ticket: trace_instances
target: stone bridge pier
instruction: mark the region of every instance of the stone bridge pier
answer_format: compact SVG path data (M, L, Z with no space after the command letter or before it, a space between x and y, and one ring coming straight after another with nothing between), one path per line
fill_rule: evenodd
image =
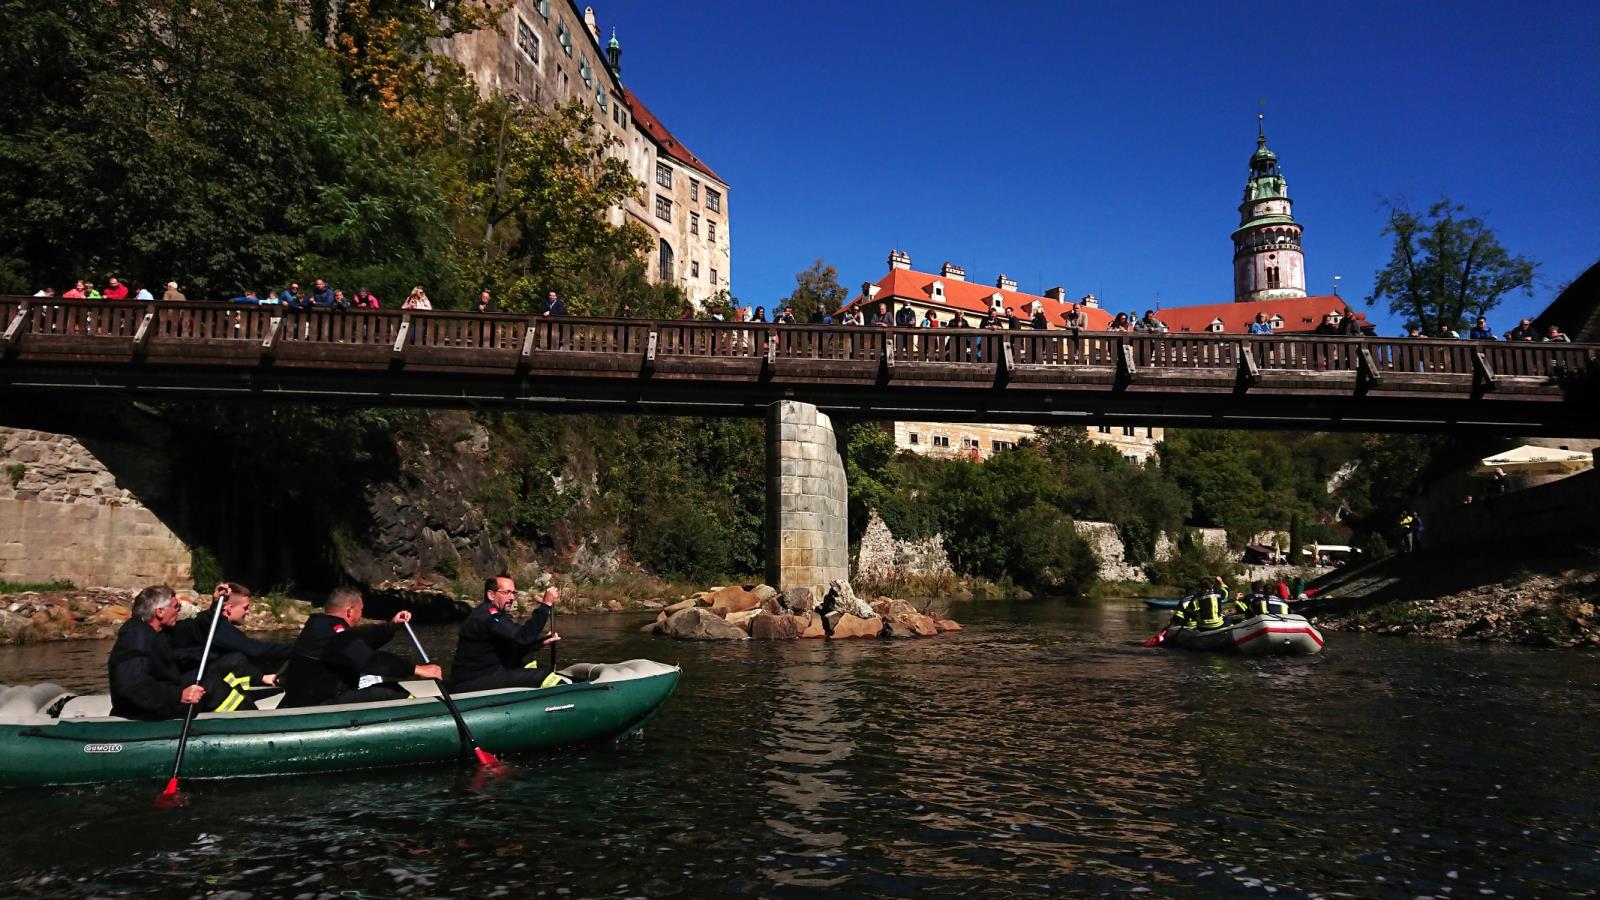
M793 401L780 401L768 407L766 434L766 507L764 523L767 549L766 582L782 590L797 587L809 587L820 602L832 580L848 580L847 482L839 441L830 418L811 404Z

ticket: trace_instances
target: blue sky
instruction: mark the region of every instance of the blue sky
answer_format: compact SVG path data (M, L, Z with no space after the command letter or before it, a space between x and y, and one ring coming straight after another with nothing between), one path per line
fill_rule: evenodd
M1600 2L1306 3L1138 3L764 2L604 0L596 9L604 37L614 24L624 49L623 78L682 140L730 182L734 293L747 303L769 305L793 286L793 275L819 256L836 265L847 288L882 276L891 247L907 249L916 269L935 271L945 259L965 265L969 280L991 282L1003 270L1033 293L1060 283L1073 295L1093 291L1115 309L1231 300L1230 242L1260 108L1304 226L1309 292L1327 293L1339 273L1344 296L1364 299L1391 246L1381 234L1383 197L1406 198L1421 207L1444 193L1486 218L1508 249L1542 263L1533 297L1515 296L1494 317L1501 330L1546 305L1561 286L1600 258ZM1399 327L1378 309L1385 333Z

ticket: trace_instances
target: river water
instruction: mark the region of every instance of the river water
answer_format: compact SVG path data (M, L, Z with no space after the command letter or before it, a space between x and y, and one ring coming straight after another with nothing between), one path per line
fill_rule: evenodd
M1113 895L1327 897L1543 897L1600 893L1599 655L1335 634L1321 657L1259 660L1140 648L1161 618L1125 600L1101 604L957 605L964 633L919 641L697 645L642 636L636 616L564 617L564 661L654 658L684 666L680 690L642 736L617 747L579 749L517 760L511 775L482 782L451 766L304 778L185 783L193 802L178 811L154 809L155 783L1 793L0 886L6 896L292 896L841 897ZM51 679L77 690L102 689L106 643L69 643L0 650L0 683ZM423 640L443 650L454 644L449 628L429 629Z

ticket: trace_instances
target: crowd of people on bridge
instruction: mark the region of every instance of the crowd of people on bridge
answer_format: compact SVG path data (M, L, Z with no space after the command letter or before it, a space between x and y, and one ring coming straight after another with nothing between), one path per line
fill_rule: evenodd
M796 309L793 303L778 303L769 316L766 306L714 303L701 307L686 302L677 318L684 320L786 325L807 324L876 327L1011 330L1060 328L1075 331L1088 330L1089 317L1083 305L1075 302L1052 323L1037 299L1019 309L996 301L982 314L955 308L943 313L931 309L920 312L904 302L892 311L888 302L856 303L836 312L819 303L810 314ZM363 284L352 291L332 287L326 279L318 277L306 291L295 281L276 291L248 289L228 299L237 304L278 306L289 311L384 309L383 301ZM1572 340L1555 323L1539 330L1528 317L1499 337L1484 316L1478 316L1465 336L1446 323L1433 334L1424 334L1419 327L1410 327L1405 337L1479 341L1566 342ZM33 295L40 298L154 301L158 299L150 290L109 275L102 290L90 279L80 279L58 295L53 288L43 288ZM1153 309L1140 315L1133 311L1116 313L1104 329L1108 332L1164 334L1171 330ZM1326 312L1311 334L1335 336L1361 336L1362 322L1348 309ZM398 307L407 310L433 310L433 304L423 286L415 285ZM1271 335L1282 330L1263 312L1258 312L1243 330L1250 335ZM556 291L549 291L535 312L543 316L567 315L565 304ZM500 312L498 302L489 289L483 289L470 309L481 314ZM160 300L170 302L188 300L176 280L163 284ZM618 318L632 318L632 308L623 301L612 314Z
M364 598L358 590L341 586L329 595L321 610L309 616L295 642L261 641L245 635L239 628L252 604L251 590L233 581L216 585L211 608L180 622L181 603L170 586L150 586L135 596L128 621L120 628L108 660L112 715L135 720L181 719L191 704L204 711L225 713L253 709L277 694L279 709L406 699L406 679L441 680L451 692L513 687L545 687L568 682L566 678L540 666L539 651L561 639L549 624L560 592L547 587L527 622L517 623L510 613L518 591L510 576L487 578L480 601L461 625L448 679L440 665L414 662L383 649L411 619L410 611L398 611L385 623L362 625ZM209 657L201 664L209 640Z

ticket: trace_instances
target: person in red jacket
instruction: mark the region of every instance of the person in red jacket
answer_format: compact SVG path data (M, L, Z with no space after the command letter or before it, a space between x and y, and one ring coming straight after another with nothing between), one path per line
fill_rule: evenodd
M124 300L128 298L130 293L128 287L115 276L110 276L108 280L108 284L102 295L105 300Z

